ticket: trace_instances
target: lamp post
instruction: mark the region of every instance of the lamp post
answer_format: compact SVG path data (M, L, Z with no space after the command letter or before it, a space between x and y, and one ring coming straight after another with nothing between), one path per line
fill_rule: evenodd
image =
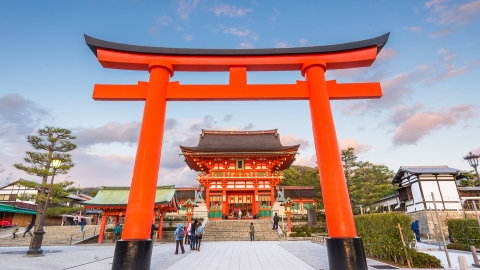
M291 232L291 220L290 218L292 210L292 207L296 205L296 203L294 203L289 197L280 205L285 207L285 212L287 215L287 224L288 232Z
M49 200L52 192L53 187L53 183L56 170L61 166L62 160L58 157L54 157L51 162L51 167L53 168L53 172L47 197L45 201L44 209L43 210L43 214L38 228L34 233L33 239L30 244L29 249L26 254L26 256L30 256L34 257L43 256L43 251L41 248L43 240L43 236L45 233L43 227Z
M189 199L182 205L186 208L187 212L187 217L188 221L187 224L190 224L191 222L191 217L193 214L193 209L198 206L195 201L193 201L190 199Z
M469 152L469 154L463 157L463 158L469 162L469 165L473 167L476 173L477 179L477 180L480 184L480 179L479 174L477 169L478 163L478 159L480 156L480 155L471 153L473 152Z

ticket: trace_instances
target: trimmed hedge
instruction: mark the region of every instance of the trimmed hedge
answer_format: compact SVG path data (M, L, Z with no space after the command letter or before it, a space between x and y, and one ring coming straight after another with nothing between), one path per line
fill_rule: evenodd
M405 265L407 260L397 224L400 224L401 228L407 248L407 255L409 260L413 263L414 267L421 268L442 268L440 261L435 257L415 250L415 237L410 228L411 218L404 214L391 212L389 213L384 213L355 216L355 223L358 236L362 238L366 255L372 257L390 261L399 262Z
M290 237L310 237L312 233L321 234L321 233L325 233L326 229L326 227L325 226L317 225L315 226L310 227L306 226L293 226L292 228L292 232L290 235Z
M479 247L480 245L480 232L479 225L477 219L459 219L457 220L447 220L448 227L450 236L454 243L456 243L470 246L474 246Z
M370 214L368 215L355 216L355 222L358 236L362 238L364 245L365 252L368 256L393 261L397 261L403 264L406 264L406 259L405 254L397 224L400 223L407 248L407 253L408 259L411 259L414 251L415 243L414 235L410 228L411 218L404 214L391 212L391 213Z
M464 251L471 251L470 248L470 246L466 244L454 243L449 243L451 244L447 244L447 249L461 250Z

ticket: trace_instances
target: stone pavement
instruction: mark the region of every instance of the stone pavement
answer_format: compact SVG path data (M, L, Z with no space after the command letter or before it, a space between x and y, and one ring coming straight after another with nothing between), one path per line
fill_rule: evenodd
M280 242L271 241L267 242L231 241L233 242L208 242L202 243L201 252L191 251L187 245L185 254L174 255L175 243L155 243L153 248L151 268L160 270L191 269L199 270L204 269L308 269L328 269L326 247L306 241ZM0 247L0 270L26 269L111 269L114 250L114 245L98 245L63 246L51 246L45 247L45 256L35 258L23 257L28 247ZM372 260L368 260L369 269L397 269L395 268L386 268L386 264ZM451 252L452 263L457 263L457 254L472 258L466 253ZM423 251L427 253L439 251Z

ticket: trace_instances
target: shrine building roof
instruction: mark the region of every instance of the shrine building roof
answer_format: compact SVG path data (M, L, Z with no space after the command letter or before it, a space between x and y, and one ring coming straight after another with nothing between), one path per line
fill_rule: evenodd
M96 196L92 199L87 201L77 202L80 204L87 206L95 206L99 207L106 206L127 206L130 191L130 187L107 187L103 186L99 191ZM175 185L170 186L158 186L156 192L155 201L155 205L168 204L174 199L175 205L179 209L177 201L176 194Z
M283 146L276 128L272 130L246 131L226 131L202 130L197 147L180 146L182 152L188 151L195 152L268 152L291 151L297 151L300 146L301 145Z

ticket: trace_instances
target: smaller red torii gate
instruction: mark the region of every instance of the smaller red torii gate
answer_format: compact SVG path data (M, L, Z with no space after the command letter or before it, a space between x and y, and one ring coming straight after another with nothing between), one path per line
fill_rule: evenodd
M140 82L136 85L95 85L93 99L99 100L145 101L145 106L135 162L133 176L122 241L117 242L112 269L150 269L152 243L149 239L149 229L153 204L159 169L167 101L215 101L248 100L309 100L316 153L329 234L327 245L330 269L368 269L361 239L357 236L344 175L333 118L329 100L378 98L382 96L380 83L344 83L338 84L335 80L326 82L324 73L328 70L354 68L370 66L387 41L390 33L372 39L335 45L294 48L254 49L189 49L137 46L110 42L97 39L85 35L86 42L103 67L107 68L150 71L149 82ZM183 85L178 82L170 82L170 78L177 72L183 71L198 72L230 72L229 85ZM306 81L298 81L294 84L247 84L247 72L256 71L293 71L298 70L306 77Z

